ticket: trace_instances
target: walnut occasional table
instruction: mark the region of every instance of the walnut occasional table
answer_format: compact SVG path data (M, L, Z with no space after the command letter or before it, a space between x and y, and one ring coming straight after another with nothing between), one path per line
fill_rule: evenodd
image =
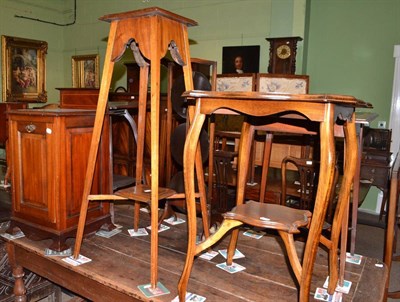
M218 92L192 91L183 94L189 99L195 100L195 116L187 137L184 152L184 170L189 232L187 257L185 267L178 286L181 300L183 301L195 255L207 247L196 245L196 221L194 185L195 155L200 131L207 114L242 114L259 119L263 117L262 124L276 125L278 130L291 132L303 128L307 130L307 126L319 125L320 144L321 152L320 170L316 200L303 259L300 281L300 301L307 301L309 297L311 279L317 249L320 241L325 245L331 245L330 250L337 250L340 234L343 227L344 215L348 209L350 192L355 171L355 165L357 150L357 142L355 124L355 107L366 107L366 103L353 97L340 95L310 95L266 94L254 92L238 92L234 93ZM320 239L330 194L333 186L335 163L335 149L334 145L335 125L339 121L343 125L346 145L355 147L351 150L347 149L345 153L346 171L339 196L340 211L336 211L332 229L332 235L329 243ZM249 127L243 127L248 133L242 133L241 144L239 152L237 196L237 204L243 203L248 167L248 161L254 129L253 124ZM331 252L330 263L337 267L337 253ZM338 280L338 269L334 269L330 279ZM305 119L309 122L296 127L297 121ZM333 282L329 286L329 291L333 292L337 282Z

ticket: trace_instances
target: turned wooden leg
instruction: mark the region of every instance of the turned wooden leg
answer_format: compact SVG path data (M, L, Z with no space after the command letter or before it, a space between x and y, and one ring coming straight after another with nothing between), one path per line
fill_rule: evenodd
M10 265L12 268L12 274L15 280L14 283L14 287L13 291L15 296L15 301L18 302L25 302L27 301L26 294L26 289L23 281L24 273L23 267L19 265L16 263L15 254L15 248L13 244L9 242L7 244L7 248L8 258Z
M25 274L23 270L22 266L17 265L13 267L12 274L15 280L14 285L14 290L13 290L15 297L15 301L18 302L23 302L27 301L26 296L26 289L23 280L23 278Z

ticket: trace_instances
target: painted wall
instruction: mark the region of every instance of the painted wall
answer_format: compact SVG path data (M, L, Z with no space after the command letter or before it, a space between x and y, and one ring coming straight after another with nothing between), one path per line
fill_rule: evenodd
M197 21L200 26L189 28L189 34L191 45L191 56L214 60L219 63L218 70L221 73L222 51L222 46L233 46L260 45L260 72L267 72L269 43L265 39L266 37L299 35L304 37L304 24L305 0L249 0L245 1L237 0L153 0L149 1L103 0L93 0L77 1L77 18L73 26L58 26L15 17L15 15L22 15L27 17L66 24L74 20L73 14L74 0L0 0L0 34L48 41L49 49L47 57L47 86L49 102L57 102L59 97L57 87L72 87L71 62L71 55L99 54L102 69L109 28L109 24L97 19L105 14L121 12L154 6L158 6ZM117 62L115 69L112 88L126 85L125 67L121 62ZM300 42L298 66L301 71L302 53L302 43ZM133 61L132 55L127 52L122 61Z
M48 41L49 46L47 61L47 86L49 102L57 102L59 97L56 87L72 87L71 55L99 54L102 69L109 27L108 23L99 21L98 18L106 14L158 6L197 21L200 26L189 28L192 57L198 57L217 61L221 72L223 46L260 45L261 49L260 64L260 72L267 72L269 42L265 41L265 37L288 36L304 36L304 41L298 44L297 73L310 74L310 93L318 92L349 94L372 103L380 117L371 125L375 127L378 120L388 121L391 98L394 66L393 46L400 43L400 1L396 0L202 0L129 0L77 0L77 15L76 24L69 26L57 26L13 17L20 15L63 23L72 22L74 0L0 0L0 34ZM112 89L121 85L126 86L125 67L119 61L115 67ZM133 61L130 53L123 57L125 61ZM369 205L368 201L366 207L374 208L374 197Z
M59 98L55 87L65 87L64 67L65 68L63 59L64 55L64 27L60 26L56 26L15 17L15 15L26 16L33 18L45 19L50 21L63 23L66 18L69 17L69 12L64 12L63 0L37 0L33 1L13 0L0 0L0 35L4 35L44 41L48 42L48 52L46 60L47 67L46 70L47 74L46 79L48 95L48 101L53 102Z
M309 28L307 40L307 63L305 67L305 72L310 75L310 93L337 93L353 95L374 105L374 111L380 115L371 125L377 127L377 121L386 121L388 126L390 113L394 68L393 50L395 45L400 43L400 1L396 0L311 0L309 8ZM378 190L372 189L362 207L369 210L375 210Z
M157 6L197 21L199 25L188 29L191 47L191 56L218 61L218 72L221 72L222 60L222 46L231 46L260 45L260 71L267 72L269 44L264 38L274 35L283 35L290 36L294 34L302 36L304 32L304 27L300 21L295 24L300 29L294 29L294 0L250 0L246 1L236 0L224 0L220 1L210 0L188 0L184 1L178 0L127 1L121 0L112 1L104 0L88 0L78 2L78 26L66 28L65 33L65 55L64 60L68 60L71 55L97 52L104 57L109 24L98 21L98 17L106 14ZM124 57L115 67L113 87L126 86L125 66L121 62L132 61L132 54L127 53ZM304 8L300 13L298 20L304 20ZM277 16L281 16L283 22L277 23ZM305 4L304 0L297 0L297 6L301 3ZM68 69L64 75L69 78Z

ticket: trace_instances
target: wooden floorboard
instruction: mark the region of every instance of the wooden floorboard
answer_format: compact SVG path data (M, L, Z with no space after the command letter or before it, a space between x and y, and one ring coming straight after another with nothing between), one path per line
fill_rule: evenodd
M44 257L44 250L52 241L32 241L26 238L16 240L17 254L30 270L36 272L77 293L99 301L112 301L117 291L125 301L148 301L138 289L138 285L150 283L150 236L140 237L130 237L127 231L133 224L133 206L116 206L115 223L123 226L122 232L108 239L94 235L84 239L81 254L92 259L89 263L76 267L67 264L58 257ZM210 261L196 258L189 283L188 291L204 296L210 301L297 301L298 288L286 258L280 239L271 233L258 240L246 237L241 232L238 243L238 248L246 257L234 261L246 267L246 270L235 274L228 274L215 266L225 261L220 254ZM184 264L186 247L186 224L173 226L166 223L171 228L159 234L159 280L170 290L170 294L152 298L151 301L171 301L177 294L177 285ZM378 260L365 258L361 265L346 264L346 280L352 281L353 285L349 294L343 296L343 301L370 301L371 292L381 285L383 290L386 267L379 268L374 265ZM311 287L311 297L317 287L322 287L328 272L326 251L321 248L318 252ZM141 213L140 226L145 227L149 225L149 214ZM214 249L225 248L229 237L220 242ZM106 286L109 292L98 293L99 284ZM304 246L303 242L297 241L298 252L301 253ZM76 283L72 285L71 278L75 278ZM67 243L74 244L71 238Z

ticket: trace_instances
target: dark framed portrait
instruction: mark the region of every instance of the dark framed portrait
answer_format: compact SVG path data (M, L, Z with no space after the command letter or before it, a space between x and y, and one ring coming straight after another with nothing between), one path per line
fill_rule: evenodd
M2 75L3 84L2 88L3 96L3 101L8 102L16 101L35 102L47 102L47 93L45 89L46 85L46 57L48 46L47 42L7 36L2 36Z
M227 47L223 47L223 56L222 73L259 73L260 46L229 46Z

